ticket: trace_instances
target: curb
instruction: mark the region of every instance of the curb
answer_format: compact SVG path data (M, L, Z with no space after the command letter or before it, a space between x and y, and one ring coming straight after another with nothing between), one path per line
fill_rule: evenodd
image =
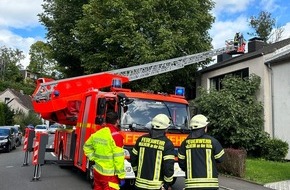
M219 174L219 175L229 178L231 178L243 181L257 185L263 186L266 184L262 184L252 181L242 178L234 176L223 174Z

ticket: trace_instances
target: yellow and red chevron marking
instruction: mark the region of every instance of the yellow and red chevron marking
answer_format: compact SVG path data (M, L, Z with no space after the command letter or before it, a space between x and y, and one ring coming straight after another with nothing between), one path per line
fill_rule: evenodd
M37 141L36 140L34 148L33 157L32 163L33 165L37 165L38 163L38 158L39 146L39 142Z

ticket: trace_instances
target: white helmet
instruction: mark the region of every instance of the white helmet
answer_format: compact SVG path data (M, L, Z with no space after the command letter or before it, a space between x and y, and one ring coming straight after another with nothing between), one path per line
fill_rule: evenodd
M194 116L194 118L193 116L190 122L190 128L193 129L199 129L204 127L208 125L206 124L210 123L208 122L206 117L204 115L200 114L197 115Z
M152 120L151 125L152 125L154 129L167 129L170 125L170 120L167 115L163 114L159 114L155 116Z

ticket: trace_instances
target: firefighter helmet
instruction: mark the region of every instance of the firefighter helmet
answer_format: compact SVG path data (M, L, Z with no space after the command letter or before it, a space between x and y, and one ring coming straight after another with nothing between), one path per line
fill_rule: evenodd
M197 115L196 115L191 119L190 124L190 128L193 129L199 129L207 126L209 122L208 122L206 117L204 115L200 114L199 114Z
M157 115L153 118L151 123L154 129L166 129L168 128L170 124L170 120L167 115L163 114L159 114Z

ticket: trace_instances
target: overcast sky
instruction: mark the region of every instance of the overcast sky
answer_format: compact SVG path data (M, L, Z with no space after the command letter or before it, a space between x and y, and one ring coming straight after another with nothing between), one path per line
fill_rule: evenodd
M253 32L248 23L250 16L257 16L262 11L266 11L271 13L273 18L275 18L279 27L284 27L283 39L290 37L290 0L213 0L216 4L212 13L216 18L211 30L209 31L212 38L213 39L212 44L214 48L225 47L225 40L232 39L235 33L239 32L243 33L246 40L248 40L247 32ZM0 0L0 47L5 46L11 48L17 48L25 53L26 59L21 63L26 67L29 62L29 58L28 54L31 43L32 44L39 40L45 41L45 34L46 32L44 28L39 22L37 14L42 12L42 8L41 6L42 0Z

